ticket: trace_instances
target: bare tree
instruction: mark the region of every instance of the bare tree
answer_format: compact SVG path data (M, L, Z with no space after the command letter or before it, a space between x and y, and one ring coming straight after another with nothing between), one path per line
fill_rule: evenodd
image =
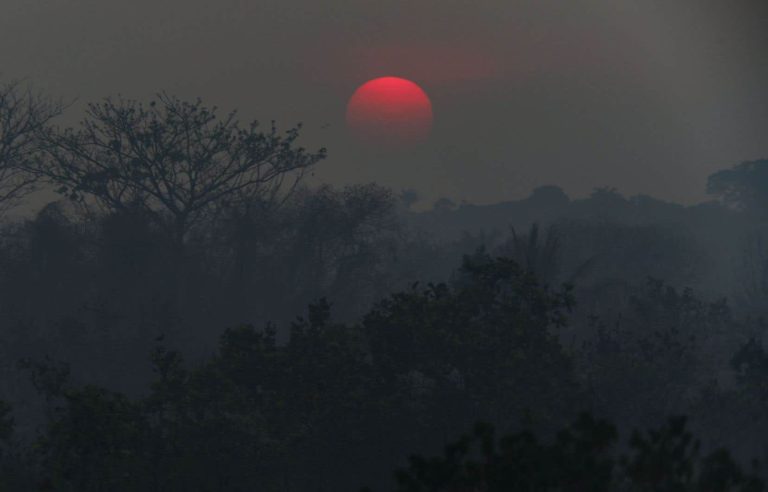
M62 110L62 105L36 93L30 88L17 81L11 81L0 85L0 215L4 214L11 208L15 206L29 193L35 189L36 177L27 171L38 149L40 131L48 125L50 119L60 114Z
M279 133L273 121L266 133L261 131L256 121L242 128L233 111L220 119L215 108L207 108L199 99L191 103L165 94L161 94L147 105L132 100L108 98L99 103L89 105L84 119L78 129L52 130L45 135L43 149L46 157L39 162L37 173L56 186L58 191L81 203L95 203L110 212L140 207L168 226L177 244L182 245L189 231L215 206L244 199L274 200L284 192L293 188L309 168L325 156L325 148L311 154L295 144L301 126Z

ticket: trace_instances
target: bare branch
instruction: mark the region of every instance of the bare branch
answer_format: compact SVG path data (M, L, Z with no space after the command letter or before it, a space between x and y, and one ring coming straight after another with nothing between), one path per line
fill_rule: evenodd
M19 204L25 196L34 190L37 179L34 173L29 172L30 164L38 155L40 136L52 118L63 112L63 104L51 100L35 92L31 88L16 81L11 81L0 85L0 215L4 215L11 208Z
M51 131L46 133L43 148L45 157L37 168L38 174L55 184L60 192L75 200L94 199L105 208L115 210L131 207L140 207L153 213L159 220L169 221L180 243L207 211L224 200L231 202L248 198L277 200L286 177L291 184L285 191L290 192L307 169L325 157L325 149L310 154L296 144L300 126L280 133L273 122L269 130L262 133L256 121L243 128L233 112L219 118L216 108L208 108L199 100L190 103L162 93L147 105L131 100L111 98L89 106L85 119L77 130Z

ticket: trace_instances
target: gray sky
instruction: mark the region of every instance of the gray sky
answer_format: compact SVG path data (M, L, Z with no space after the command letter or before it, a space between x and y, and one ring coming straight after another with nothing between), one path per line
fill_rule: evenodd
M573 196L582 196L598 186L612 186L627 194L643 193L688 204L702 199L707 174L742 161L768 156L768 2L761 0L480 0L468 1L446 0L0 0L0 74L5 78L24 77L51 94L85 102L116 94L143 99L162 89L184 97L199 97L226 110L239 108L243 119L276 120L285 127L303 121L306 147L328 146L330 157L317 168L315 179L335 183L376 181L399 188L415 188L430 200L440 196L483 203L526 196L535 185L558 184ZM371 77L397 75L417 81L432 98L436 122L430 141L420 147L388 156L354 143L344 127L345 102L357 86ZM82 105L73 106L69 118L77 117Z

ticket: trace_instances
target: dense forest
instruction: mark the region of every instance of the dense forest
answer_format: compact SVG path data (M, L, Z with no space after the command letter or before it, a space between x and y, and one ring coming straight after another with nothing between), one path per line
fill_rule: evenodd
M0 88L0 204L5 215L0 236L0 489L12 491L397 491L618 490L667 491L764 491L768 413L768 355L763 345L768 298L768 160L725 164L706 183L712 201L688 207L599 187L587 198L571 199L557 185L539 187L526 199L482 206L443 199L421 208L417 192L366 184L343 187L311 185L306 177L327 155L300 147L302 129L239 122L237 115L165 94L145 103L116 97L90 104L80 124L62 128L56 121L69 108L14 82ZM24 216L33 197L53 190L58 197Z

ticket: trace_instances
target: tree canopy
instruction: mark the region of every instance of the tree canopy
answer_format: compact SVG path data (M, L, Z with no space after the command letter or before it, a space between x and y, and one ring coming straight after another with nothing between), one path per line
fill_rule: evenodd
M38 152L39 135L47 126L50 120L62 112L62 105L34 92L30 87L26 87L18 80L0 84L0 212L5 212L20 201L24 196L31 192L36 181L35 176L26 171Z
M740 163L732 168L719 171L709 176L707 183L707 192L719 198L727 205L764 217L768 212L768 158Z
M134 100L109 98L89 105L84 119L78 129L50 130L45 133L42 144L43 157L35 166L34 171L56 186L59 192L81 202L91 199L107 210L114 211L136 208L151 212L156 218L168 224L178 242L182 242L191 228L214 207L233 203L246 198L273 201L282 192L289 190L309 168L325 157L324 148L312 154L297 145L300 125L280 133L274 123L264 132L256 121L241 126L234 111L220 118L216 108L206 107L200 99L192 102L161 93L156 99L146 104Z

